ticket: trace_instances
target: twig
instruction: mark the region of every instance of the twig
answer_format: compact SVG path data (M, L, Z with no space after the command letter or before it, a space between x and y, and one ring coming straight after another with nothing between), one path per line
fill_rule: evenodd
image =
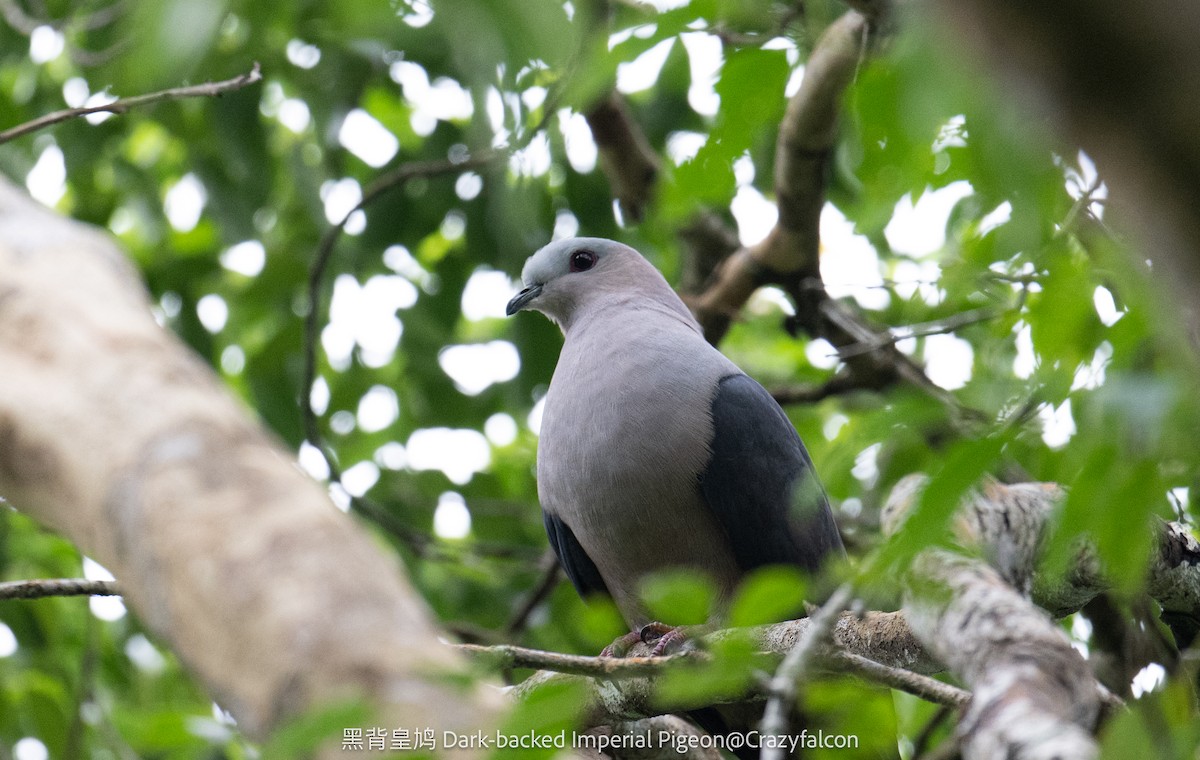
M561 567L556 555L551 551L547 551L541 563L541 576L538 583L528 594L522 603L505 626L505 633L510 637L515 637L524 629L532 612L541 602L545 600L558 584Z
M681 662L694 662L707 658L706 654L696 651L664 656L603 657L571 655L532 649L512 645L484 646L469 644L457 644L456 648L471 655L488 660L503 668L530 668L574 675L605 678L644 677L660 673L665 669Z
M885 333L880 334L871 340L844 345L837 348L837 354L840 358L845 359L872 352L906 339L953 332L963 327L998 318L1005 312L997 309L986 307L971 310L936 320L910 325L892 328Z
M15 581L0 583L0 600L11 599L34 599L55 596L119 596L123 594L118 584L109 580L67 579L36 579Z
M866 680L884 685L894 689L908 693L933 703L949 707L963 706L971 697L970 693L962 689L915 672L882 664L866 657L848 652L838 652L828 657L827 661Z
M77 685L75 690L71 721L68 727L63 747L62 757L68 760L75 760L82 757L82 743L85 730L84 715L84 705L95 699L95 673L98 657L98 631L97 618L93 615L89 614L85 616L84 647L81 660Z
M350 496L350 503L353 510L401 541L417 555L423 559L444 560L459 562L468 551L475 556L524 562L530 562L537 551L536 547L525 547L513 544L473 541L462 551L437 540L434 536L414 528L400 520L382 505L366 497ZM330 476L333 481L340 481L342 471L330 461Z
M363 210L382 195L416 177L426 177L478 168L497 160L507 154L494 150L488 150L460 160L448 159L405 163L379 177L368 186L359 202L326 231L319 242L309 273L307 290L309 309L305 319L304 352L304 375L301 393L301 409L306 439L324 453L334 474L334 459L324 442L316 423L316 415L311 404L312 387L316 379L317 334L321 316L320 294L328 264L335 246L350 218L356 213ZM340 476L335 476L333 480L340 480Z
M890 371L936 400L946 408L956 426L984 421L989 418L979 410L964 406L954 395L932 381L921 367L909 357L893 347L886 347L886 351L876 360ZM826 330L831 341L839 345L850 343L870 343L876 339L877 331L862 320L860 316L844 304L832 298L825 298L819 303L818 308L821 318L827 322Z
M29 15L17 4L16 0L0 0L0 13L4 18L7 24L15 31L26 36L31 35L35 29L42 25L41 21Z
M947 705L942 705L926 723L914 739L912 755L913 760L924 759L929 748L933 737L936 732L953 713L953 709Z
M103 112L121 114L133 108L169 101L193 97L214 97L243 88L261 80L260 64L255 62L251 71L228 80L174 88L152 93L120 99L106 104L60 110L0 132L0 144L64 121L95 113Z
M785 734L787 726L787 717L796 696L797 684L814 661L818 648L830 635L840 615L852 598L854 588L849 584L844 584L836 590L829 600L810 617L812 624L797 641L795 646L787 653L768 686L768 698L761 725L763 735L773 737ZM781 743L777 746L764 748L761 760L784 760L785 755Z
M814 403L831 396L841 395L859 390L881 390L891 384L895 378L881 373L865 374L851 370L841 372L822 384L785 386L773 388L769 392L780 405Z
M716 36L726 45L754 47L761 46L785 33L790 24L804 16L804 6L800 2L785 8L779 15L773 27L765 31L753 33L744 33L731 29L726 23L718 23L710 29L710 33Z

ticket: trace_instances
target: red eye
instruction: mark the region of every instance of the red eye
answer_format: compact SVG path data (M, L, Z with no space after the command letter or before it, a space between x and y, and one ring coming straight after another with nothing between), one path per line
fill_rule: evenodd
M596 254L590 251L577 251L572 254L570 258L570 272L582 272L591 269L595 264L597 260Z

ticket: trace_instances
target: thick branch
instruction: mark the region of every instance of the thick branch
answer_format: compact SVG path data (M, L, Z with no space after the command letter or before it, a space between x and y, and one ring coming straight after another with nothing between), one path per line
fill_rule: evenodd
M106 104L60 110L0 132L0 144L61 122L91 114L105 112L121 115L132 108L150 105L166 101L197 97L214 97L243 88L261 80L260 65L255 61L251 71L228 80L174 88L152 93L120 99Z
M966 759L1012 758L1016 760L1039 758L1093 758L1098 752L1091 733L1100 715L1099 690L1087 662L1071 645L1063 631L1003 580L997 572L980 561L939 551L929 551L919 556L910 575L913 588L906 595L905 611L915 633L974 693L956 730Z
M608 179L614 196L618 199L625 214L633 221L640 221L651 198L654 185L661 167L659 158L639 126L634 120L624 99L618 92L612 91L607 97L595 105L585 116L598 150L601 168Z
M119 577L126 601L148 628L161 637L251 736L263 736L291 716L350 695L376 705L381 723L472 730L488 722L497 705L484 691L462 691L435 677L462 666L462 658L442 643L423 603L402 575L395 559L383 552L361 528L331 505L326 492L294 466L294 455L278 445L216 379L210 368L153 320L140 280L111 239L92 228L60 218L5 182L0 182L0 397L0 492L15 506L70 538Z
M1096 684L1089 666L1072 647L1062 631L1029 598L1058 615L1073 611L1109 586L1091 547L1083 546L1066 576L1051 578L1037 571L1048 520L1063 493L1055 484L1028 483L1008 486L993 482L964 499L954 523L957 542L980 553L987 562L938 550L927 551L915 561L904 608L916 634L975 694L958 729L965 757L1090 758L1098 753L1091 734L1101 709L1120 702ZM1183 525L1169 524L1155 532L1159 549L1152 558L1148 591L1163 600L1163 606L1194 616L1200 607L1200 546ZM885 533L898 531L928 479L917 474L899 482L882 514Z
M1035 603L1059 618L1077 611L1095 597L1112 587L1101 564L1088 544L1081 547L1067 573L1059 575L1039 572L1038 564L1048 522L1065 494L1059 486L1049 483L1027 483L1007 485L990 480L981 490L969 494L960 506L954 524L956 538L962 545L977 549L1011 586L1032 598ZM1146 588L1148 595L1158 601L1166 614L1200 617L1200 544L1184 524L1163 522L1145 539L1154 541L1157 549L1152 553ZM894 489L881 515L885 532L895 533L916 503L928 479L916 473L901 480Z
M827 164L836 139L836 125L843 91L852 78L860 56L865 20L858 12L849 11L831 25L820 38L808 62L800 89L790 100L779 132L774 180L780 219L765 240L752 248L740 250L724 262L710 287L690 303L710 342L718 342L755 289L766 282L786 278L796 281L819 276L819 219L824 200Z

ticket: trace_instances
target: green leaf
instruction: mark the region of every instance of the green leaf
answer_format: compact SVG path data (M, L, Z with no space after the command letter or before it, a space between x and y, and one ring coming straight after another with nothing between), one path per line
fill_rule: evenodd
M653 619L674 626L697 625L707 621L713 608L715 597L715 587L710 579L695 571L679 569L655 573L642 581L639 595L644 602L648 613Z
M804 574L796 568L773 566L754 571L743 581L731 606L728 623L732 627L752 626L796 618L804 613L806 586Z

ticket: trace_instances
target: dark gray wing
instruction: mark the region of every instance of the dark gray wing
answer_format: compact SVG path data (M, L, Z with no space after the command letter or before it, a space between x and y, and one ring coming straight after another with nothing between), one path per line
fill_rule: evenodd
M702 494L728 535L736 561L743 571L770 564L790 564L815 572L829 554L843 555L844 549L825 494L803 443L782 409L762 386L742 373L721 378L712 407L714 430L711 459L699 478Z
M581 597L585 597L597 593L609 594L607 587L596 566L576 538L570 527L556 515L543 509L544 524L552 547L563 569Z

